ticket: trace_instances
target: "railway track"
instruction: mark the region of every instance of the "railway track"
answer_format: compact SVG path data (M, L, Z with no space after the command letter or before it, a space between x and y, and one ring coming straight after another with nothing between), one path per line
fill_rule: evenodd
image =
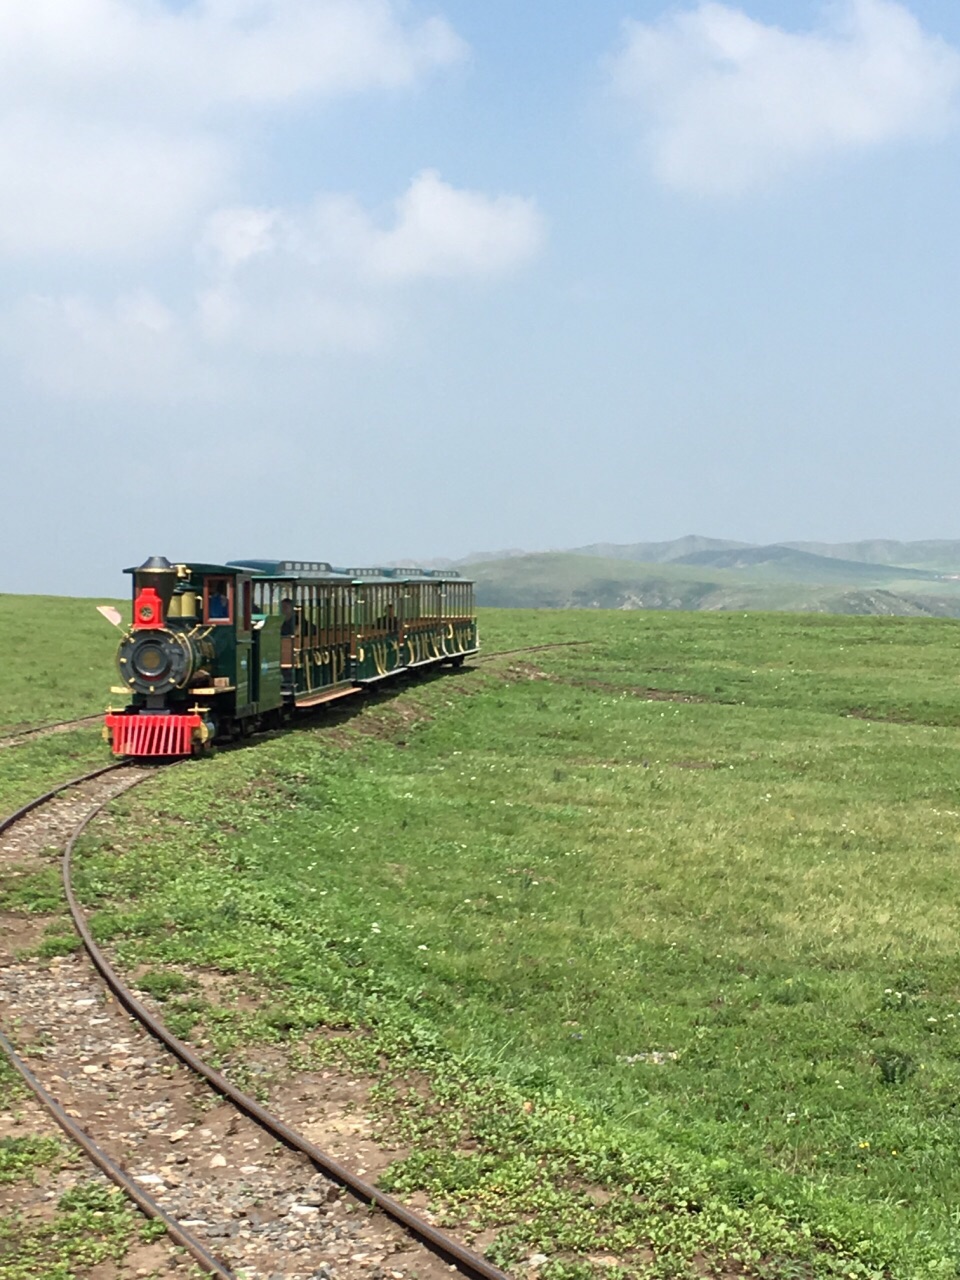
M102 724L102 714L57 722L53 722L38 726L27 727L0 737L0 749L17 746L27 739L55 734L85 727L92 727Z
M0 749L16 746L31 738L45 736L81 728L100 726L103 720L102 714L90 716L24 728L0 737ZM581 646L591 642L585 641L571 641L542 644L482 654L473 660L477 663L488 662L498 658L559 648Z
M164 1053L171 1054L194 1081L201 1081L262 1134L284 1145L288 1160L284 1168L264 1172L251 1156L240 1167L251 1195L261 1205L280 1185L280 1195L311 1201L286 1207L303 1212L331 1205L325 1188L335 1185L382 1215L373 1221L380 1227L389 1220L433 1252L436 1272L424 1271L422 1259L414 1264L423 1280L455 1270L478 1280L506 1280L503 1273L416 1213L372 1185L242 1091L166 1028L122 981L94 940L72 885L72 856L79 837L115 798L152 777L155 771L120 761L67 781L28 802L0 823L0 869L28 848L28 860L53 843L62 849L61 871L65 900L84 949L83 955L47 969L37 964L11 964L0 947L0 1048L43 1108L80 1148L146 1215L163 1223L169 1237L210 1275L233 1280L232 1266L242 1265L246 1276L273 1275L278 1261L284 1276L293 1275L280 1247L253 1249L253 1262L232 1242L227 1260L217 1257L215 1242L226 1229L234 1240L237 1205L231 1206L228 1224L218 1221L225 1199L194 1174L186 1215L173 1191L184 1183L179 1154L171 1171L169 1153L161 1160L132 1158L130 1148L145 1115L168 1113L169 1072ZM0 740L0 749L40 736L100 723L97 716L33 727ZM480 655L478 662L584 644L576 641L522 647ZM31 1055L42 1060L39 1076L1 1026L17 1022L19 1041L37 1039ZM79 1035L69 1016L94 1007L98 1033ZM310 1251L309 1230L288 1232L296 1256ZM327 1209L324 1226L345 1235L335 1209ZM395 1235L386 1250L400 1267L403 1248ZM133 1064L132 1088L123 1088L123 1064ZM361 1241L360 1250L338 1275L347 1278L367 1242ZM101 1089L107 1079L112 1103L104 1110ZM176 1091L183 1095L200 1086L180 1080ZM263 1142L248 1139L241 1145L253 1152ZM88 1116L101 1123L84 1127L77 1118ZM164 1051L147 1049L149 1035ZM157 1124L146 1121L146 1140ZM310 1170L325 1182L318 1190ZM215 1156L212 1168L226 1168ZM386 1274L399 1277L406 1273L395 1269ZM100 982L112 993L105 1000ZM322 1238L315 1247L322 1256Z
M117 763L70 781L33 800L0 823L0 866L43 864L43 851L53 842L63 848L61 868L65 897L85 952L50 966L0 957L0 1047L42 1106L103 1172L168 1232L208 1274L231 1280L240 1266L245 1276L321 1277L342 1280L371 1276L371 1258L381 1259L380 1276L438 1280L453 1268L472 1280L506 1280L504 1273L398 1201L378 1190L215 1070L163 1025L122 981L94 941L72 886L72 856L79 837L113 800L153 776L156 770ZM9 1037L16 1022L16 1037L40 1064L31 1067ZM379 1212L357 1215L357 1202Z

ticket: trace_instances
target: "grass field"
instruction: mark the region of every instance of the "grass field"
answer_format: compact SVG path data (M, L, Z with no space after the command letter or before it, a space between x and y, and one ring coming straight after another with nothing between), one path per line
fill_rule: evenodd
M129 602L0 594L0 653L3 657L0 691L0 736L23 727L99 714L108 702L110 685L116 682L115 666L118 632L95 611L98 604L113 604L129 617Z
M588 638L589 645L503 659L420 684L309 729L164 775L122 804L118 826L88 843L82 866L83 890L125 963L246 973L270 999L244 1030L237 1010L211 1007L191 993L168 1002L178 1029L212 1036L225 1053L238 1035L301 1038L303 1055L320 1053L317 1027L348 1024L368 1032L336 1043L384 1072L384 1126L416 1149L388 1178L399 1191L423 1188L446 1212L502 1227L493 1254L511 1267L542 1251L544 1280L615 1273L602 1259L617 1258L627 1275L956 1276L960 1259L960 1030L956 866L960 842L956 624L932 620L596 613L487 613L482 630L487 648ZM413 1067L431 1081L395 1103L390 1082Z
M116 682L115 663L118 632L95 611L97 603L111 603L129 613L129 603L36 596L0 595L0 654L4 655L0 680L0 736L9 735L18 729L100 714L110 700L110 685ZM102 743L99 728L86 728L28 741L15 748L0 748L0 817L52 786L109 762L109 753Z
M116 681L115 667L117 631L95 611L98 603L112 603L129 613L129 603L64 599L48 595L0 595L0 652L3 656L3 681L0 685L0 736L44 724L100 714L110 699L110 685ZM109 754L101 740L99 727L83 729L27 741L16 748L0 749L0 818L52 786L109 763Z
M504 1224L495 1253L509 1265L546 1252L545 1279L612 1272L583 1258L617 1257L629 1274L700 1274L955 1276L960 1258L960 1138L955 1130L960 1064L955 865L958 853L956 623L768 616L508 612L483 617L486 648L589 638L588 645L511 658L423 684L322 725L165 776L125 804L120 828L88 849L85 890L126 961L246 972L275 994L243 1035L304 1037L331 1021L370 1029L351 1052L386 1062L384 1113L418 1151L390 1173L397 1190L425 1189L452 1213ZM52 781L93 766L102 754L94 733L75 733L0 752L0 812ZM93 612L95 624L64 663L48 638L50 667L64 670L60 714L82 714L90 678L108 684L114 635ZM169 1003L182 1031L198 1022L226 1048L240 1032L235 1011L209 1008L189 994ZM414 1066L433 1082L428 1106L418 1092L395 1108L386 1081ZM15 662L5 724L29 720L31 669ZM3 888L29 903L29 885Z

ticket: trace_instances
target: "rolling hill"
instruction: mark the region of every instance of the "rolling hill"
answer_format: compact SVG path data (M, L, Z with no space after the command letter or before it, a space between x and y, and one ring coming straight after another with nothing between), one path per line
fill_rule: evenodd
M730 550L703 550L674 559L672 563L732 570L752 576L775 580L817 583L875 583L889 580L891 573L891 566L818 554L781 545ZM893 570L897 578L933 581L939 580L939 575L923 569L898 567Z
M725 552L749 549L752 544L734 541L704 537L696 535L689 535L671 541L657 542L645 542L623 545L603 543L572 549L571 554L580 555L589 555L608 560L626 560L649 564L657 564L680 560L688 556L702 553Z
M649 564L679 561L695 555L747 551L771 554L777 549L799 552L822 558L840 560L848 563L917 569L933 573L960 573L960 540L931 540L907 542L884 539L840 543L785 541L763 547L748 543L689 535L666 542L644 542L632 544L594 544L570 549L571 554L593 556L605 559L625 559Z
M690 610L758 610L943 617L960 617L960 584L925 570L841 559L786 547L746 548L727 545L677 554L657 562L642 563L623 557L602 558L590 552L518 555L461 566L476 582L479 604L494 607Z
M810 542L790 542L781 545L817 555L877 564L916 567L943 573L960 573L960 540L931 540L908 542L888 540L867 540L857 542L834 544Z

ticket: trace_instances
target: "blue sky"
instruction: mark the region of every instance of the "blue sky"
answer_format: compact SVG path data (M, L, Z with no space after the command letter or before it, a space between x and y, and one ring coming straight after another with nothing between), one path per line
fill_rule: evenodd
M748 540L959 537L955 492L960 460L960 250L960 6L940 0L683 3L342 0L36 0L28 7L0 0L0 373L3 380L3 589L92 593L121 590L117 570L150 554L193 559L276 554L364 562L673 537L693 531Z

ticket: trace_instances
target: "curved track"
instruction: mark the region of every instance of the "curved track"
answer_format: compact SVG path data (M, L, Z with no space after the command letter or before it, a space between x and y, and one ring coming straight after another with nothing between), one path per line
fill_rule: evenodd
M362 1179L235 1086L231 1081L208 1065L152 1015L121 980L93 939L85 917L76 899L71 880L72 854L82 833L118 794L122 794L152 776L145 771L130 781L129 785L89 810L70 836L61 862L64 887L71 915L90 959L120 1004L151 1034L193 1072L285 1146L304 1155L318 1170L368 1205L375 1206L451 1266L475 1280L507 1280L505 1274L399 1202ZM91 1159L147 1213L163 1222L173 1239L185 1247L204 1269L223 1280L233 1280L233 1273L223 1266L190 1231L160 1207L147 1191L121 1170L52 1098L17 1054L6 1036L0 1032L0 1045L25 1082L62 1128L82 1146ZM116 763L63 784L28 803L0 823L0 835L67 789L129 766Z
M6 1034L0 1028L0 1047L16 1072L60 1128L80 1147L92 1162L150 1218L162 1222L172 1240L183 1247L207 1273L221 1280L235 1280L234 1274L222 1265L195 1236L164 1210L142 1185L132 1178L109 1156L44 1087L19 1054ZM29 815L70 789L129 767L123 762L119 762L74 778L29 801L0 822L0 835L4 834ZM139 777L122 790L128 790L146 778ZM86 826L93 814L89 814L82 825ZM94 812L100 812L108 801Z
M71 874L74 849L83 832L114 798L151 777L151 773L139 772L127 785L87 811L68 840L61 863L64 891L72 918L90 960L121 1006L190 1070L262 1128L293 1151L299 1152L326 1176L367 1204L376 1207L465 1276L482 1280L508 1280L502 1272L414 1212L363 1179L271 1113L200 1058L155 1017L124 984L96 944L74 892ZM172 1216L86 1133L46 1089L15 1050L7 1036L0 1029L0 1046L17 1072L60 1127L85 1151L89 1158L149 1216L163 1223L171 1239L183 1247L207 1273L223 1280L234 1280L234 1273L224 1266L195 1235ZM69 789L130 767L128 762L117 762L74 778L40 795L0 822L0 836ZM97 716L29 728L0 741L0 747L17 745L24 739L100 722ZM575 647L588 642L572 641L527 646L480 655L477 662L565 647Z
M0 750L20 745L26 740L64 732L89 726L93 727L101 725L103 721L102 713L79 718L24 728L0 737ZM569 641L543 644L481 654L473 659L474 663L488 662L499 658L565 647L575 647L592 643L588 641ZM323 707L314 710L322 714ZM4 829L0 823L0 832Z
M146 1216L163 1223L170 1238L186 1249L205 1271L221 1280L234 1280L234 1274L228 1270L187 1230L154 1199L139 1183L124 1172L81 1127L43 1086L16 1051L5 1033L0 1029L0 1046L14 1069L59 1126L85 1153L93 1163L141 1209Z
M0 836L10 828L29 814L70 788L74 787L127 767L127 763L123 761L114 763L62 783L25 804L8 816L0 821Z

